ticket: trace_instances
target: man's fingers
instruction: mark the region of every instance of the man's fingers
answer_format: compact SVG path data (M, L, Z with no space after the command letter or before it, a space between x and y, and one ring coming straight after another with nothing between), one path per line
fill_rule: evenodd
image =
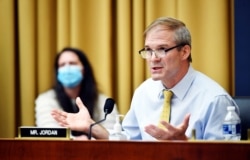
M53 117L54 118L57 120L57 116L58 118L60 114L59 110L54 109L54 110L51 111L51 114Z
M182 126L184 129L185 131L188 127L189 121L191 114L187 114L184 119Z
M65 121L67 117L67 113L57 109L55 109L51 111L51 114L54 119L58 122L60 122Z
M146 128L146 132L150 134L152 136L158 139L186 139L185 133L187 128L188 128L189 121L191 114L186 114L188 115L185 115L183 122L177 127L172 126L172 125L165 121L161 121L161 123L165 128L163 129L152 127L152 124L151 126Z
M85 108L85 107L81 99L79 98L81 97L77 97L76 99L76 103L79 109Z
M156 138L157 137L157 133L158 129L156 126L152 125L147 125L149 126L145 126L145 132L146 132L152 136Z

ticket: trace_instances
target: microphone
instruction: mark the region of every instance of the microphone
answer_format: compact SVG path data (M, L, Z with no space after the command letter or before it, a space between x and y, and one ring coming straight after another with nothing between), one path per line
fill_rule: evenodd
M105 115L104 119L101 120L90 125L88 137L89 141L90 140L92 136L91 137L92 132L92 128L93 126L102 122L106 120L107 115L111 113L113 110L115 102L112 98L107 98L105 103L104 105L104 109Z

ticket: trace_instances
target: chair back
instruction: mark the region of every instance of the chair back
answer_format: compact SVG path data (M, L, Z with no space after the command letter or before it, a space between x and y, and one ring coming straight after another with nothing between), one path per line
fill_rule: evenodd
M244 97L246 96L242 97L244 96L237 96L233 97L233 98L238 106L240 111L241 127L241 140L247 140L248 138L247 130L250 129L250 96Z

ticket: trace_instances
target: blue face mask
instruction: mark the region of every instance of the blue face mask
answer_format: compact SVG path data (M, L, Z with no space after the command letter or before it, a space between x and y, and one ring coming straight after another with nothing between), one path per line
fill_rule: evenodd
M80 84L83 79L83 76L81 67L80 67L76 65L68 65L61 67L58 69L58 73L57 77L58 81L62 83L63 86L69 88L73 88Z

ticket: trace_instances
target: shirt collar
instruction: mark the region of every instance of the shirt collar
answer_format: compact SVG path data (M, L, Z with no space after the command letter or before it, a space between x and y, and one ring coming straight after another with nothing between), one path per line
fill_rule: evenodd
M173 96L176 96L177 98L182 100L186 94L192 83L195 77L195 71L192 67L191 64L190 66L187 73L174 87L170 89L173 93ZM159 92L159 97L164 97L163 92L166 88L165 88L162 83L162 87L160 91Z

